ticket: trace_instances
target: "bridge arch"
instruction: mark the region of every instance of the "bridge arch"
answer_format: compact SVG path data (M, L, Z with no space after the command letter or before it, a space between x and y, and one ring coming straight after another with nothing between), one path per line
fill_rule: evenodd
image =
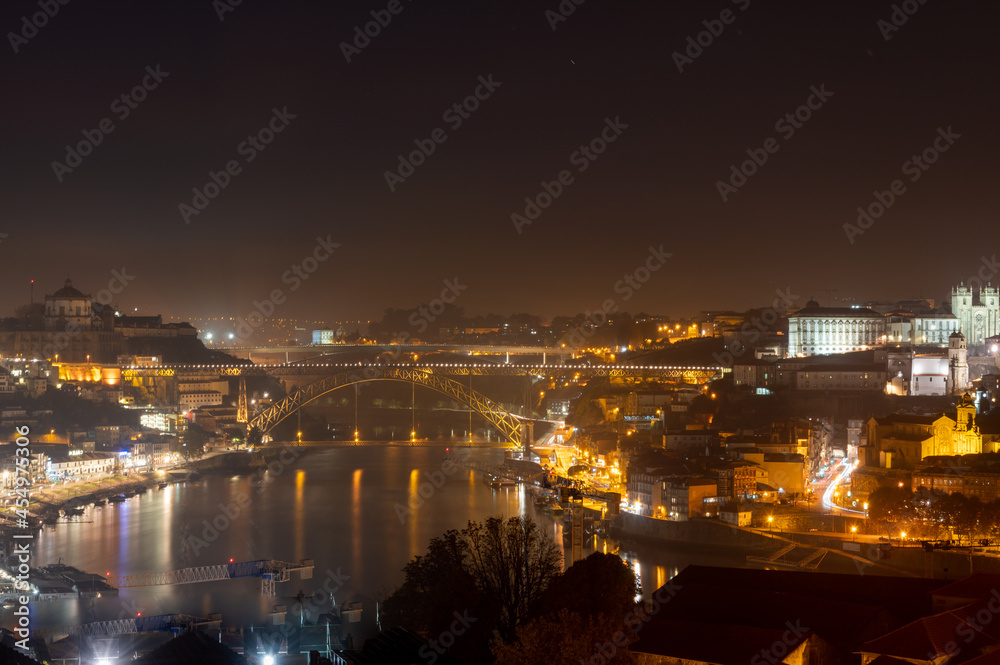
M443 375L424 369L387 366L370 366L338 373L306 385L256 416L248 423L248 428L256 427L265 435L278 424L304 406L325 394L353 384L381 380L409 383L429 388L452 398L477 412L496 428L515 446L521 446L521 419L505 410L491 399L461 383Z

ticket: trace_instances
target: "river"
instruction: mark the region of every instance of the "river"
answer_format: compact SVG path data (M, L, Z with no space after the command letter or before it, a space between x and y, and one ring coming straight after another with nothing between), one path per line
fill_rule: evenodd
M292 605L299 590L309 594L326 583L335 589L336 602L361 600L365 616L358 637L371 632L376 598L403 582L403 567L413 556L424 553L431 538L493 515L526 515L535 518L561 547L561 522L537 511L523 487L491 489L481 482L481 474L444 463L445 449L439 446L407 447L367 446L321 449L289 449L285 464L273 464L262 483L254 475L213 475L151 491L120 504L88 508L84 518L93 522L65 523L45 527L33 544L33 567L61 561L81 569L114 577L249 560L315 561L314 578L277 584L277 599L262 596L255 578L177 585L121 589L119 597L35 603L33 627L64 626L129 616L180 613L202 616L221 612L224 624L264 623L275 604ZM742 557L730 552L633 547L632 565L641 573L646 596L688 564L740 565ZM498 449L461 449L458 453L479 461L501 462L504 452ZM595 539L589 551L614 547ZM11 614L5 610L3 626L13 626Z

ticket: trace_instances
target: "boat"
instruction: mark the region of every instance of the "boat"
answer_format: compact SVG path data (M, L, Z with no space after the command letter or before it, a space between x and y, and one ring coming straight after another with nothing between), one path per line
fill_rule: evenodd
M107 503L106 499L101 498L94 501L93 500L93 504L96 508L96 506L102 506L106 504Z
M158 484L158 488L162 490L163 489L165 489L168 485L168 483L166 482L161 482L159 483Z
M67 516L79 516L83 515L84 511L83 507L75 507L71 508L64 509Z
M108 503L121 503L125 501L126 497L123 493L119 495L115 495L108 498Z
M50 525L55 525L58 521L58 515L50 515L44 517L42 521L45 524Z
M145 486L141 486L135 490L135 494L143 494L147 492L148 488Z

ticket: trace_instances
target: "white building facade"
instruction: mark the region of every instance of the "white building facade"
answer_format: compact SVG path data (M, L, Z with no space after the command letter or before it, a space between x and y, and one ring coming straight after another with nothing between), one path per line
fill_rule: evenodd
M951 290L951 310L959 321L960 331L964 334L966 343L971 347L984 346L986 338L997 335L1000 330L1000 288L989 285L975 289L963 283Z
M875 347L883 344L885 333L885 317L872 310L865 308L834 308L820 307L816 301L810 300L804 308L788 316L788 356L803 356L846 353Z

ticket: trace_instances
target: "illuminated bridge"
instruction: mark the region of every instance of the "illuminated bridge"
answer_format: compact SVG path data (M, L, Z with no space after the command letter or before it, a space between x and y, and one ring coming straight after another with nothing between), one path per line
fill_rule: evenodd
M332 372L369 371L381 371L387 369L413 370L445 375L504 376L542 376L556 374L563 376L577 374L584 376L642 379L661 379L700 384L720 378L731 370L721 366L612 365L597 365L489 363L429 363L425 364L377 363L319 363L298 362L294 363L232 365L164 365L152 367L121 366L121 378L125 380L142 377L163 376L185 376L207 374L236 377L269 375L276 376L328 374Z
M485 395L472 389L470 383L454 380L454 376L509 376L531 378L557 375L564 378L607 377L612 380L663 380L675 383L702 384L722 377L729 369L717 366L616 365L521 364L477 362L458 363L396 364L390 363L299 363L228 365L167 365L148 367L127 366L121 368L121 378L126 381L148 377L183 377L206 376L241 377L237 421L268 435L274 427L306 405L327 393L349 386L372 381L396 381L429 388L447 396L480 415L513 446L521 446L523 418L511 413ZM264 375L322 377L307 384L250 419L248 409L244 377Z

